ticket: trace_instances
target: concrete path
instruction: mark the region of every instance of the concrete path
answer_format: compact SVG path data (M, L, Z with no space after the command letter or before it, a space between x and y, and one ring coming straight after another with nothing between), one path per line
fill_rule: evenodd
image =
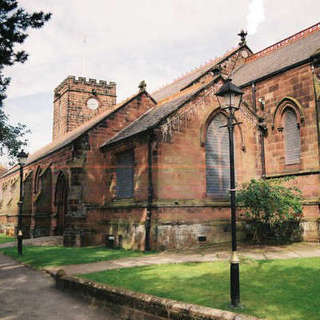
M0 253L0 319L5 320L58 320L62 319L67 320L87 320L91 319L100 320L114 320L118 319L117 315L109 313L105 310L89 305L85 301L58 290L54 287L54 280L46 273L28 268L8 257Z
M226 260L230 259L230 251L219 248L203 248L201 249L195 249L181 252L164 252L157 254L148 256L131 258L126 258L110 261L104 261L93 263L73 265L69 265L57 267L51 267L46 270L52 273L56 273L59 269L63 269L68 275L81 274L114 269L157 264L163 264L189 262L205 262ZM285 246L239 246L239 252L240 258L248 258L260 260L283 259L292 258L315 257L320 257L320 245L317 243L307 243L297 243Z

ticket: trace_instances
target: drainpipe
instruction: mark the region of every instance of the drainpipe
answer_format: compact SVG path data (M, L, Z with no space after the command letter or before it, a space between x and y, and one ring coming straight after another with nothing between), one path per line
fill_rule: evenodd
M252 94L253 108L255 112L257 111L256 102L256 89L255 84L256 83L252 82L252 88L251 86L252 90Z
M263 118L259 118L259 126L258 124L259 132L259 136L261 151L260 155L261 165L261 172L262 178L265 178L266 174L265 157L265 145L264 140L267 134L267 127L265 123Z
M151 242L150 244L151 236L151 226L152 210L153 192L152 171L152 148L153 134L153 130L149 131L148 140L148 188L147 209L147 214L145 224L145 251L150 251L151 249Z
M315 104L316 117L317 133L318 147L319 161L320 163L320 133L319 116L319 101L317 95L316 88L315 77L316 77L314 69L314 65L311 65L312 71L313 85Z
M259 130L259 140L261 152L260 151L261 171L262 178L264 178L266 175L265 156L265 144L264 139L267 133L267 128L263 118L259 117L259 122L258 126ZM252 92L253 111L257 112L256 95L256 86L254 82L252 82L251 86Z

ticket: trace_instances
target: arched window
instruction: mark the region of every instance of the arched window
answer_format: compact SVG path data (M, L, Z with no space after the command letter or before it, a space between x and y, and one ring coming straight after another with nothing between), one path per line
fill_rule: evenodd
M285 144L285 164L292 164L299 163L300 161L301 144L300 139L300 131L298 123L297 118L296 112L290 107L286 107L283 113L284 134Z
M205 147L206 153L206 187L207 195L219 198L224 198L228 196L228 190L230 187L229 155L229 146L228 129L225 127L221 127L227 123L227 119L223 114L219 113L210 123L207 130Z
M59 235L63 235L65 224L65 216L67 212L67 204L68 188L68 184L67 179L63 172L61 170L60 172L57 179L57 180L55 192L55 197L54 202L56 206L57 218L57 228L56 233Z
M39 166L36 171L34 182L34 192L35 194L39 192L41 189L41 179L40 172L41 174L41 169Z

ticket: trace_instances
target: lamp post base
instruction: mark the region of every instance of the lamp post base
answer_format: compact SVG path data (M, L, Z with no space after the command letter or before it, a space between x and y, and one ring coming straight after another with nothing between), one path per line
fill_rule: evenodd
M23 239L23 235L21 230L19 230L17 237L17 243L18 251L18 255L22 255Z
M240 303L240 292L239 271L239 264L240 262L236 252L232 252L232 258L230 262L230 282L231 286L230 287L231 305L234 307L238 307Z

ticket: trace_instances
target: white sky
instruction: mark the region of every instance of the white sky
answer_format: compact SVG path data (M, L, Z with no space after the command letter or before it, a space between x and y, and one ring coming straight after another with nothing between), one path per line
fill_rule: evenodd
M237 45L239 38L236 34L243 28L248 30L247 43L253 51L259 50L320 21L320 0L160 0L19 0L20 5L30 11L41 10L52 13L52 19L40 30L32 30L23 47L30 55L26 63L11 67L5 70L12 80L5 103L5 111L9 114L12 123L20 122L25 124L33 131L29 138L28 152L33 152L51 141L52 129L52 101L54 88L69 75L84 76L97 79L117 82L118 102L137 91L139 82L144 79L147 84L147 90L151 92L187 72Z

